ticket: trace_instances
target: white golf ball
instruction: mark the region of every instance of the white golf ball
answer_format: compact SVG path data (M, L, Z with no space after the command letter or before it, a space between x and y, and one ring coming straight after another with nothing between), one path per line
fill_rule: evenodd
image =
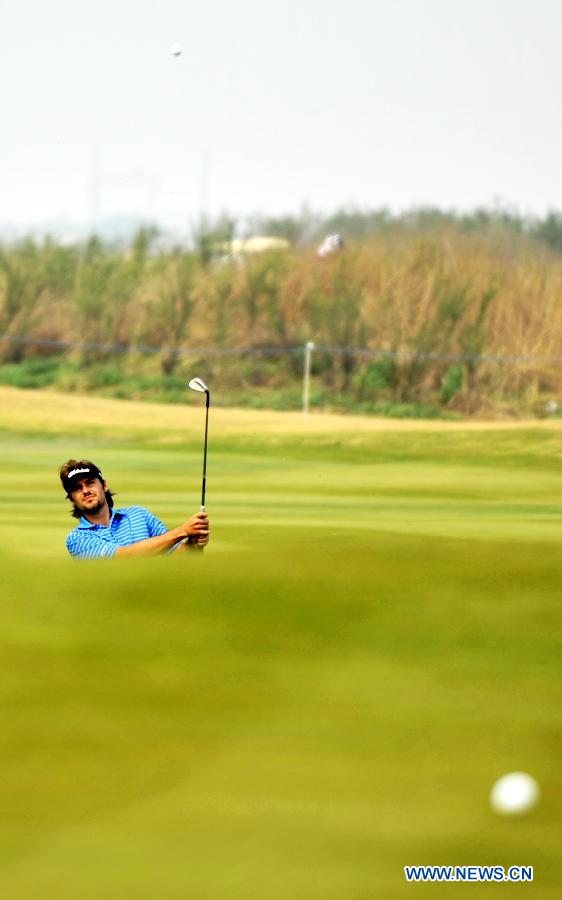
M536 780L531 776L522 772L513 772L503 776L494 783L490 796L490 803L493 810L497 813L503 815L518 815L526 813L537 805L540 795L540 789Z
M180 56L182 53L183 48L181 44L179 43L175 43L171 45L170 49L170 53L174 56Z

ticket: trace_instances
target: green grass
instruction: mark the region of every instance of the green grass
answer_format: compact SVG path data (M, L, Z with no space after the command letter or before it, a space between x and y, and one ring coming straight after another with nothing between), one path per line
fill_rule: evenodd
M25 359L17 363L0 363L0 385L26 389L54 388L83 395L179 404L185 404L186 362L176 372L166 375L153 367L153 359L148 367L138 361L130 371L131 362L116 355L108 360L89 363L66 359L62 356L52 356L35 359ZM260 374L258 380L252 377L253 363L248 372L233 376L236 385L222 391L222 403L227 406L260 409L285 410L302 410L302 378L287 371L286 381L293 386L281 388L268 386L269 375L261 360L254 372ZM406 419L441 418L456 418L444 406L412 402L398 402L372 397L366 400L358 400L355 391L337 392L319 387L313 377L310 403L313 409L355 413L366 413ZM240 388L239 382L249 383L252 387Z
M482 431L283 434L265 431L258 412L253 433L229 435L216 415L209 459L209 509L213 525L212 543L204 555L112 563L73 563L65 558L64 537L72 523L55 476L58 464L71 453L86 452L103 467L119 504L144 503L172 526L197 507L201 458L196 436L148 431L100 424L98 437L71 434L53 412L49 435L19 424L0 433L0 555L3 577L0 617L1 774L0 783L0 896L15 900L251 900L361 900L402 898L413 892L457 898L529 896L548 899L558 897L560 733L558 729L560 636L558 604L562 574L560 524L562 480L559 432L540 429ZM535 865L535 885L460 885L406 886L401 867L413 863ZM496 776L519 768L538 778L544 795L538 810L525 818L507 821L491 814L486 797Z

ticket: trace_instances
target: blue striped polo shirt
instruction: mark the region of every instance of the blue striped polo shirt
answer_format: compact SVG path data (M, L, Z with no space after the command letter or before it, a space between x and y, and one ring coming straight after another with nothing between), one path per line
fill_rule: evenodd
M66 542L67 549L72 557L88 559L106 557L113 557L119 547L124 546L152 537L166 533L168 530L162 522L148 510L139 506L133 506L112 510L110 522L108 526L97 525L90 522L86 517L82 516L77 527L68 536Z

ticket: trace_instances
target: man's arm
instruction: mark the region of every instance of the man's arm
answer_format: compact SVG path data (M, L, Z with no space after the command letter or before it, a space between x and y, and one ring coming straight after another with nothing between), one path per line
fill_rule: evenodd
M192 537L196 540L207 537L209 533L209 525L206 513L200 512L191 517L187 522L176 528L159 535L124 546L118 547L115 553L115 557L127 557L156 555L171 548L180 541Z

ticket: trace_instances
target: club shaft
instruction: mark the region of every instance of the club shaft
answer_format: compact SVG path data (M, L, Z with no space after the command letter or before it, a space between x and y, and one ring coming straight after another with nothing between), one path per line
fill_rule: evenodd
M208 423L210 396L209 392L206 392L206 415L205 426L204 449L203 466L202 489L202 496L201 507L203 511L205 510L206 490L206 478L207 456Z

